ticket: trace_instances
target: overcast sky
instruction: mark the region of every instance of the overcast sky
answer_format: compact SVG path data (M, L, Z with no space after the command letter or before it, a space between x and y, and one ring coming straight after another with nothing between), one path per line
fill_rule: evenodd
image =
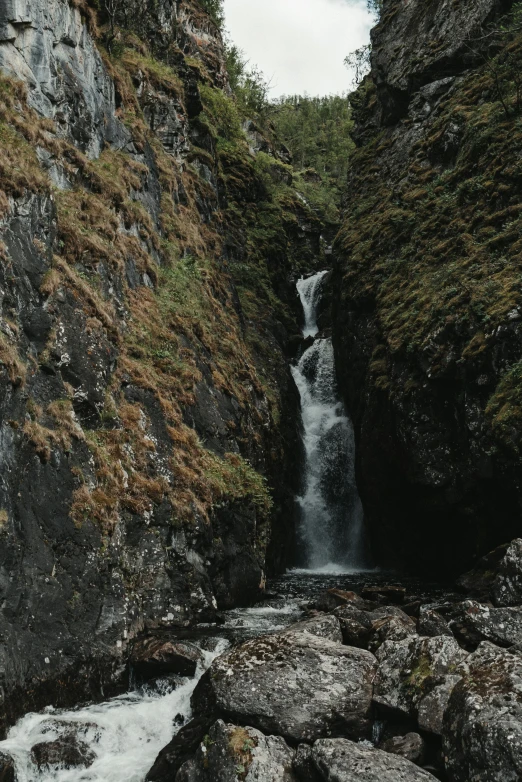
M273 98L283 94L306 93L313 95L324 95L344 92L351 87L351 76L342 61L348 54L368 42L372 21L366 9L366 0L225 0L226 25L233 42L243 49L251 64L257 64L271 82Z

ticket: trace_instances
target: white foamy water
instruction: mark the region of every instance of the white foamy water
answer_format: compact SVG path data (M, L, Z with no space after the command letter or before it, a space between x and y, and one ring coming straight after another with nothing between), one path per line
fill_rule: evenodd
M296 287L300 297L304 315L305 323L302 332L305 338L316 336L318 332L317 319L317 308L320 300L322 283L323 279L328 272L322 271L312 277L299 279Z
M199 665L195 678L182 680L175 690L166 682L163 689L147 688L114 698L104 703L91 705L71 711L47 709L44 713L28 713L9 731L8 738L0 744L0 751L12 756L15 760L17 782L142 782L160 751L191 716L190 699L197 683L214 658L224 651L229 644L221 638L212 652L203 651L203 662ZM93 764L88 768L63 768L39 769L31 760L31 747L42 742L50 742L72 733L96 755Z
M355 481L355 448L353 428L337 390L334 352L331 339L318 339L304 352L297 366L292 367L292 373L300 394L303 429L303 441L306 459L303 493L298 499L301 509L301 534L307 568L318 573L345 573L364 569L363 512ZM305 316L304 337L318 335L317 311L321 296L322 283L326 271L312 277L300 280L297 285Z

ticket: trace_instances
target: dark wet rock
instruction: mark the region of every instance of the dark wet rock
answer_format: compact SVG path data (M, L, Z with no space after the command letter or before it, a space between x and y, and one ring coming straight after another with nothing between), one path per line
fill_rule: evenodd
M241 780L248 782L294 782L296 778L292 769L292 763L296 751L291 749L280 736L267 736L255 729L228 724L218 720L210 730L208 736L200 746L194 757L183 765L175 777L176 782L237 782Z
M386 641L400 641L409 637L417 634L416 625L412 618L402 612L385 610L372 612L372 625L368 645L368 649L374 653Z
M323 782L324 777L318 771L313 758L313 747L307 744L299 744L293 763L293 768L297 778L301 782Z
M15 782L15 769L14 760L9 756L4 753L0 752L0 782Z
M296 633L305 633L313 635L320 638L324 638L337 643L342 643L343 638L340 621L336 616L330 615L321 615L290 625L287 629L282 632L286 635L292 635Z
M421 769L403 757L376 749L364 743L357 743L344 739L326 739L317 741L314 745L312 751L312 760L321 782L381 782L432 782L435 778L429 773ZM302 782L307 782L306 777L301 777Z
M77 737L73 735L68 735L51 742L43 742L36 745L31 749L31 757L33 762L41 769L56 767L61 766L65 768L86 768L92 765L96 757L95 753L90 749L89 745L82 741Z
M168 674L176 674L189 677L194 677L198 663L202 661L202 652L194 645L187 642L178 641L174 642L156 638L145 638L135 644L131 654L130 661L135 670L141 677L148 679Z
M293 742L310 741L329 735L348 735L358 738L367 735L376 661L372 654L305 633L296 633L291 635L264 636L241 645L216 659L195 690L192 701L194 712L198 717L214 708L218 715L244 725L251 725L268 733L278 734Z
M346 605L354 605L361 608L366 608L365 601L354 592L337 589L330 589L321 594L313 606L318 610L327 612Z
M382 708L407 716L416 717L423 701L438 685L444 683L448 675L454 675L460 672L460 668L468 656L459 646L455 639L444 636L429 638L411 636L401 641L386 641L379 649L376 654L379 664L374 691L374 701Z
M482 601L490 600L498 607L509 607L522 605L522 539L518 538L514 540L509 544L502 545L481 559L473 569L460 577L457 582L458 587L472 597Z
M350 646L367 649L372 627L372 620L369 612L362 610L351 604L347 604L346 606L336 609L335 613L340 623L342 635L343 643Z
M380 101L383 107L384 122L395 122L406 113L412 94L424 85L430 85L450 75L454 76L469 66L478 55L471 50L468 41L479 36L483 26L503 5L500 0L476 0L471 4L455 4L448 0L439 0L428 9L416 3L385 3L380 25L372 32L373 51L372 60Z
M522 643L522 607L496 608L469 600L464 602L457 607L453 618L450 623L450 628L457 639L468 649L473 649L483 641L489 641L505 648Z
M184 726L180 730L166 746L161 750L146 777L147 782L172 782L181 766L192 757L208 732L213 722L213 716L211 710L207 715L192 720Z
M389 739L383 743L380 747L383 751L398 755L418 765L422 765L425 753L425 740L417 733L409 733L404 736L396 736Z
M443 746L448 774L453 782L516 782L522 774L522 659L487 642L482 644L469 658L469 671L455 687L449 701L444 720Z
M460 681L465 670L465 662L458 667L458 673L450 673L438 679L420 701L418 705L418 710L417 719L419 728L425 732L441 736L443 731L444 715L452 693L455 687Z
M417 628L419 635L433 637L446 635L451 636L453 635L448 623L442 615L436 611L425 606L420 608L417 624Z
M368 586L363 588L361 595L364 599L375 601L381 603L394 603L399 604L403 603L406 595L406 588L404 587L391 585L378 585L374 586Z

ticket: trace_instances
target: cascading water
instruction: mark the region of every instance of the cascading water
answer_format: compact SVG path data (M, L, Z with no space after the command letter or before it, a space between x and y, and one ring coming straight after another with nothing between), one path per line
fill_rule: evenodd
M355 451L353 427L340 399L337 387L333 346L330 338L318 338L303 354L298 364L292 367L292 373L300 394L305 455L304 492L298 499L301 510L300 533L304 564L310 570L362 570L366 566L363 527L363 512L355 481ZM324 276L328 273L324 271L297 283L297 289L302 303L305 319L303 337L314 337L318 334L317 315Z
M228 642L220 638L211 652L202 650L202 659L195 678L180 679L175 687L166 680L155 688L145 687L99 704L94 704L75 710L55 710L50 708L43 712L26 714L9 732L8 738L0 744L0 751L14 757L17 782L142 782L160 750L170 741L173 735L191 716L190 698L199 679L215 657L227 648ZM31 750L34 745L73 737L79 740L92 756L92 764L88 768L40 767L35 763Z

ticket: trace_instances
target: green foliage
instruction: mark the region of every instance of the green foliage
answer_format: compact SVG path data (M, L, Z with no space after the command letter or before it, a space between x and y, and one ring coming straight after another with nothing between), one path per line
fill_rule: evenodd
M369 11L378 19L380 18L382 12L383 0L367 0L367 6Z
M223 0L199 0L201 6L205 10L220 29L223 27L224 21L224 5Z
M295 95L282 98L275 104L271 117L278 137L291 151L295 166L299 169L313 168L319 173L335 180L344 180L349 166L349 158L354 145L350 135L353 125L349 101L346 96L311 97Z
M260 70L256 67L249 67L248 62L245 58L243 51L229 41L225 46L227 70L229 75L230 85L242 114L251 118L261 114L267 109L268 101L269 84Z

